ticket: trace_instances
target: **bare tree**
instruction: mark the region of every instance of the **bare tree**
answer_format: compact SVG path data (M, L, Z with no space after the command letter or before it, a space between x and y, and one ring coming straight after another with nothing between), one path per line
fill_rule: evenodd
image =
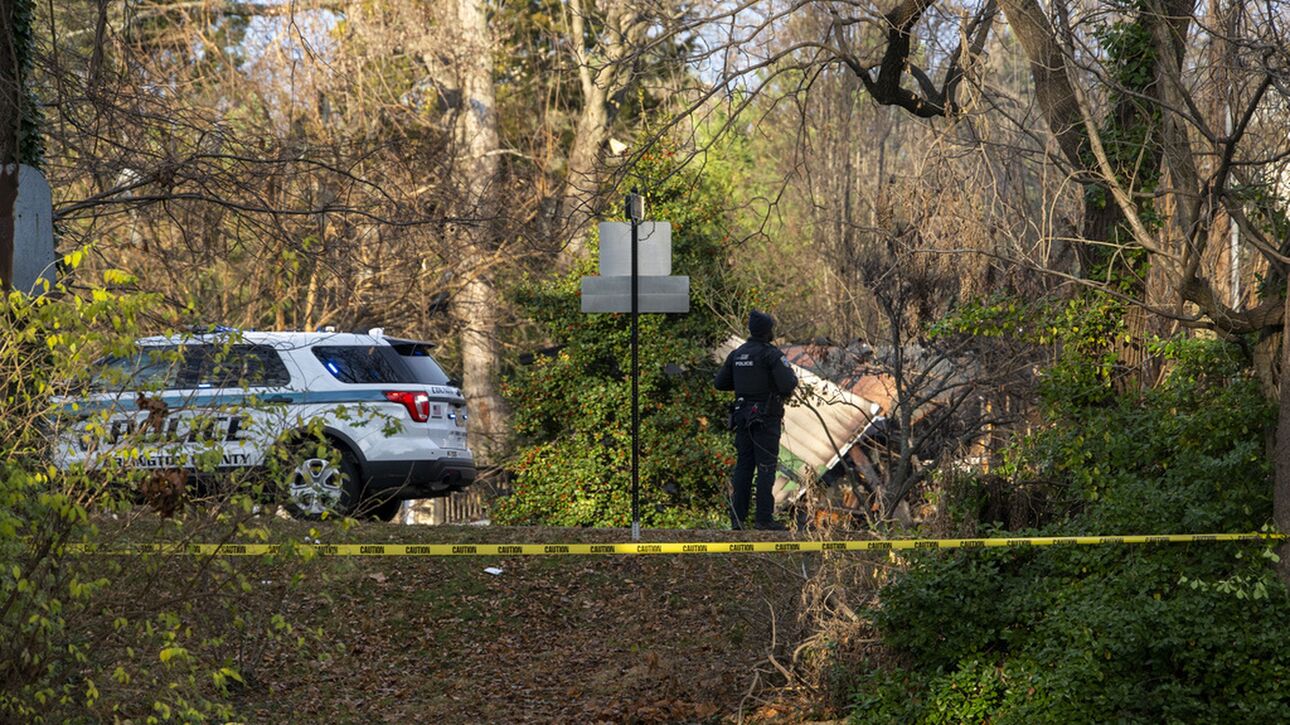
M1074 286L1099 290L1124 301L1130 338L1119 352L1148 385L1152 379L1143 339L1175 329L1206 329L1236 340L1251 333L1261 339L1253 356L1269 394L1290 405L1280 374L1290 363L1290 345L1284 344L1285 302L1277 292L1259 299L1234 294L1236 285L1250 282L1221 260L1216 246L1252 250L1267 269L1266 278L1284 287L1290 250L1277 171L1290 151L1290 139L1271 122L1290 94L1290 61L1284 4L1245 5L1214 18L1188 0L1156 0L1135 6L1031 0L1002 0L981 2L960 5L942 0L900 0L891 2L759 2L742 8L726 42L743 52L741 65L707 88L707 103L739 79L753 93L773 94L778 70L790 67L812 81L839 64L853 72L874 102L899 108L943 131L936 152L947 155L973 148L984 156L1005 158L1017 149L987 141L996 128L1009 126L1038 145L1031 173L1064 187L1044 200L1078 210L1074 224L1050 223L1040 217L1023 236L1007 229L997 237L1014 241L977 250ZM998 27L1006 27L1025 56L1029 79L1019 95L993 81L998 46L989 36ZM1281 425L1275 510L1279 526L1290 526L1290 434ZM777 43L791 18L812 10L829 21ZM1073 269L1053 268L1050 256L1027 253L1062 246L1074 248L1081 263ZM724 8L712 13L710 33L722 32L731 17ZM1028 113L1032 97L1041 126ZM1241 242L1228 244L1233 224ZM1219 75L1211 68L1215 61L1228 69ZM1216 98L1226 111L1215 115Z
M958 268L959 258L937 252L947 241L962 244L963 228L946 228L927 188L912 181L889 190L877 226L858 226L853 232L861 242L855 256L856 272L878 313L863 329L862 340L842 348L842 358L833 363L844 387L876 388L877 397L885 401L848 453L858 480L871 495L879 519L902 518L909 497L937 471L966 464L983 469L988 466L989 438L1005 435L1012 425L1024 420L1035 382L1033 371L1043 353L1025 341L1004 335L982 338L955 328L937 326L957 301L963 279Z
M561 265L567 267L584 253L586 229L599 210L597 202L601 195L605 162L604 151L618 106L626 100L622 96L632 79L639 49L649 25L646 13L633 0L600 0L602 17L592 16L596 0L570 0L566 13L569 46L576 68L581 98L580 106L566 165L566 175L558 206L559 234L565 240L560 253Z
M31 51L30 44L31 2L16 0L0 4L0 292L7 292L13 285L15 242L15 205L18 195L19 165L23 161L22 142L25 133L30 133L30 113L27 80Z
M473 409L470 425L478 455L487 463L498 463L508 443L506 407L499 391L501 348L499 338L500 298L494 263L499 250L494 219L496 206L507 203L497 186L499 141L497 108L493 77L494 49L483 0L457 0L447 9L438 33L444 44L435 49L440 58L427 62L427 66L446 58L449 75L444 79L454 82L447 94L456 100L452 107L454 206L461 221L450 230L462 256L461 274L466 278L453 302L454 313L463 326L461 337L464 389Z

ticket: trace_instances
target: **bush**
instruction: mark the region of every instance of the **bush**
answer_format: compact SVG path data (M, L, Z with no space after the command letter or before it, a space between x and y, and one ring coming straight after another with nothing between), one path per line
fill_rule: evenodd
M525 441L510 464L516 476L514 493L496 504L492 518L503 524L623 526L631 522L630 487L630 315L580 313L580 276L596 273L595 253L570 273L555 280L528 284L520 288L517 300L555 346L507 379L502 391L515 408L514 429ZM662 179L649 187L649 217L673 223L673 269L690 276L693 305L689 314L641 315L639 364L641 516L647 526L685 526L725 519L725 483L734 457L729 435L723 428L726 404L711 385L717 366L711 353L730 332L708 301L738 305L738 295L728 277L722 243L724 232L721 190L700 173L676 169L670 151L657 151L643 159L636 172L648 179Z
M1290 673L1290 653L1282 646L1290 599L1268 564L1275 556L1267 544L1193 544L1136 546L1063 547L919 554L883 590L875 619L885 645L907 667L901 678L889 672L871 675L855 697L857 721L905 702L913 721L1038 722L1265 720L1290 720L1290 694L1280 685ZM1262 442L1274 423L1273 411L1247 373L1235 348L1215 341L1171 342L1163 351L1173 367L1164 384L1140 397L1121 396L1093 409L1067 399L1054 407L1062 416L1023 442L1010 457L1008 473L1042 481L1064 493L1065 509L1054 512L1054 522L1030 534L1047 535L1252 531L1267 526L1271 516L1269 469Z
M112 291L133 281L124 273L111 271L83 297L61 289L36 300L17 293L0 300L0 384L6 413L0 417L0 720L8 722L190 721L233 718L233 691L251 679L265 646L282 641L294 643L303 635L278 613L252 603L262 590L284 591L299 585L299 558L289 546L280 557L247 560L142 555L125 557L75 554L73 546L109 548L119 544L161 539L174 542L266 539L269 532L257 519L252 499L239 487L213 504L216 508L165 521L137 503L147 472L110 466L61 470L52 465L64 426L101 428L107 418L75 406L86 391L97 356L131 350L144 317L160 318L166 312L153 297ZM125 446L145 451L149 442L142 437L126 439Z

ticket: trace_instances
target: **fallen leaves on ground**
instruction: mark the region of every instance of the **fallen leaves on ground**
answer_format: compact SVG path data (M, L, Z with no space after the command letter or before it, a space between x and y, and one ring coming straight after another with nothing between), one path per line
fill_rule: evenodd
M379 558L323 561L314 572L318 587L331 595L288 600L288 619L323 631L325 644L312 652L290 649L270 650L256 674L263 687L244 690L237 708L248 720L282 722L587 722L610 723L717 722L736 716L752 682L753 668L764 661L771 645L771 611L778 618L780 636L790 628L802 581L787 557L710 555L686 556ZM434 543L466 540L599 542L626 540L620 531L371 526L348 536ZM729 532L647 532L652 539L716 540ZM486 574L485 567L501 567L501 575ZM740 538L775 538L749 532Z

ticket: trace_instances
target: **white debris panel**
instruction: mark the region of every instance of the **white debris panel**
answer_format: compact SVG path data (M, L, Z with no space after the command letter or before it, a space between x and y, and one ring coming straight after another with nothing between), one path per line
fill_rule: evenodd
M868 399L845 389L792 362L791 356L789 362L799 381L799 388L786 406L781 447L818 473L822 473L836 465L850 446L875 416L889 413L890 399L881 401ZM731 337L716 350L716 357L721 361L746 340L738 337ZM889 385L871 385L867 386L885 392Z

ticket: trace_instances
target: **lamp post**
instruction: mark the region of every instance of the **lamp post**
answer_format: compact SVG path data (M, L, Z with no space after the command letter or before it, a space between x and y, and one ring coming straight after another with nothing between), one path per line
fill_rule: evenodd
M631 435L632 443L631 464L632 540L638 542L640 534L639 490L639 412L638 389L639 367L638 353L639 349L639 297L638 293L639 279L639 225L644 216L644 208L643 198L634 187L631 193L626 196L625 209L631 232L631 324L631 406L632 428Z

